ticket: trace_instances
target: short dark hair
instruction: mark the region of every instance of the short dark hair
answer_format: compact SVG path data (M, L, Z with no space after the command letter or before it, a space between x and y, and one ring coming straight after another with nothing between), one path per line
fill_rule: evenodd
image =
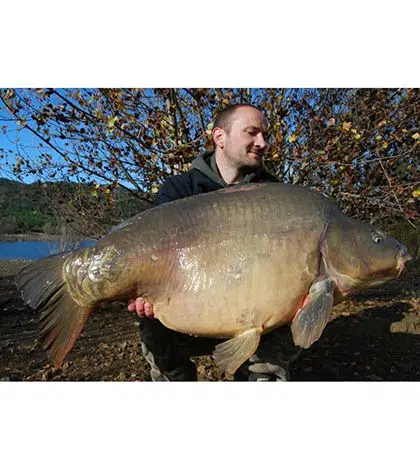
M243 107L250 107L262 112L259 108L251 104L243 103L239 103L241 104L236 104L230 105L223 109L217 113L214 120L214 124L213 128L218 127L224 129L228 133L230 132L232 123L232 117L236 110Z

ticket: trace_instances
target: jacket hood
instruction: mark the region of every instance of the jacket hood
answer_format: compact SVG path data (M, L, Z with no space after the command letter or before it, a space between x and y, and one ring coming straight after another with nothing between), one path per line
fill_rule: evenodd
M204 174L212 180L217 183L223 187L228 187L229 185L223 180L218 171L215 160L214 151L206 151L193 160L192 165L192 169L198 170ZM262 168L255 172L249 174L245 176L243 180L239 184L243 184L264 179L264 181L268 179L274 181L278 181L278 179L270 173L264 168Z
M208 177L213 181L219 184L224 187L227 185L221 177L217 170L214 158L214 152L210 151L205 151L192 161L192 168L197 170L204 174Z

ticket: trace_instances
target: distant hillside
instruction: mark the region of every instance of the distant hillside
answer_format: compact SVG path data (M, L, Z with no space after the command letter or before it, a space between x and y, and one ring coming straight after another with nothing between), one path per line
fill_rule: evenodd
M65 182L53 183L41 183L25 184L0 177L0 234L16 234L34 232L52 234L63 234L63 224L75 224L82 228L82 221L86 220L86 229L84 235L96 236L107 230L114 225L148 208L151 204L146 201L135 197L123 190L117 189L114 194L114 201L110 204L106 198L92 190L91 186ZM93 222L94 218L97 226L96 230L88 226L87 222Z

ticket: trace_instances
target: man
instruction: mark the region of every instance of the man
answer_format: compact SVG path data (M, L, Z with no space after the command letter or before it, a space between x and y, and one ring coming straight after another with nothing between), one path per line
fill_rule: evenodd
M263 157L267 144L267 126L262 112L252 105L241 104L227 107L216 116L212 132L213 141L215 148L215 152L206 152L194 160L190 171L170 178L162 185L157 195L155 205L190 196L213 191L235 185L278 180L264 169ZM221 341L213 338L199 338L172 331L153 318L153 305L138 298L129 301L128 309L138 314L140 318L140 332L142 352L151 367L151 376L153 381L197 381L197 373L194 363L190 360L191 356L211 354L216 344ZM281 327L262 337L255 355L242 365L235 374L235 380L245 381L289 380L289 363L298 356L300 349L294 345L289 327Z

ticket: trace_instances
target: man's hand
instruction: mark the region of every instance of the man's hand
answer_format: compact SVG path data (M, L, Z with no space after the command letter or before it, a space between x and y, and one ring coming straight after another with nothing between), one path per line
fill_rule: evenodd
M131 312L135 312L140 317L146 317L153 318L154 316L153 308L153 304L149 302L145 302L143 298L141 297L136 298L138 299L130 299L128 302L128 310Z

